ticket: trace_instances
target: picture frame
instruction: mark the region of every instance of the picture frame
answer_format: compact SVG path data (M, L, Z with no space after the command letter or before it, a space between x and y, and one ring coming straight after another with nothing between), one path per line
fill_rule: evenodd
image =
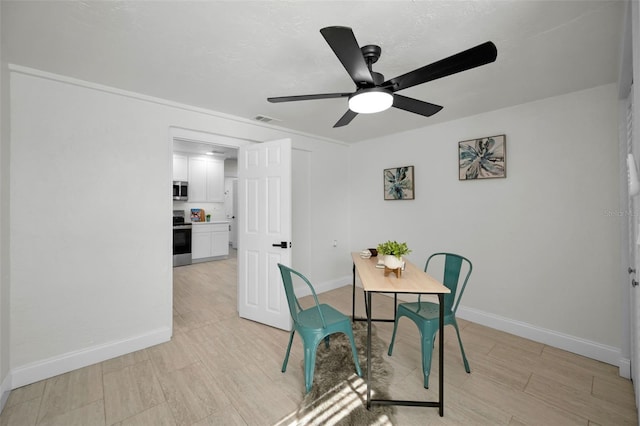
M383 171L384 200L413 200L415 192L414 171L414 166L401 166L403 167L388 168Z
M506 178L506 135L502 134L463 141L458 142L458 154L459 180L475 180L497 178Z

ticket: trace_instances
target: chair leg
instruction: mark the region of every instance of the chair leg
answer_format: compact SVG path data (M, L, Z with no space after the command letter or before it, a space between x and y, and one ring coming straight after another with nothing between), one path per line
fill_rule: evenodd
M328 349L330 345L330 337L328 334L324 339L325 344L325 348L327 348Z
M466 356L461 339L459 329L456 321L454 317L453 320L452 324L454 327L456 331L459 344L461 351L462 356L465 369L467 373L470 373L470 369Z
M352 353L353 355L356 372L359 377L362 377L362 374L361 369L359 364L358 355L357 351L353 334L351 330L348 330L347 335L351 343Z
M435 335L430 335L424 336L425 332L423 330L422 335L421 343L422 357L422 363L424 382L424 388L428 389L429 385L429 379L433 347L434 343Z
M285 357L282 367L281 371L284 373L286 370L287 365L291 347L295 332L295 328L294 330L293 328L290 334L290 337Z
M399 320L399 316L398 318L397 316L394 322L394 327L391 341L389 347L388 351L388 355L391 356L392 354L394 344L396 335L397 328Z
M305 342L304 349L304 357L305 381L306 393L308 393L311 389L313 382L314 373L316 356L316 352L319 341L309 344Z

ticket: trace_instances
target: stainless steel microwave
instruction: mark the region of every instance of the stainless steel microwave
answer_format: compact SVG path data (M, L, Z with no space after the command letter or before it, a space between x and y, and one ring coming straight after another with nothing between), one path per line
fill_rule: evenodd
M188 200L188 182L184 181L173 181L173 200L177 200L186 201Z

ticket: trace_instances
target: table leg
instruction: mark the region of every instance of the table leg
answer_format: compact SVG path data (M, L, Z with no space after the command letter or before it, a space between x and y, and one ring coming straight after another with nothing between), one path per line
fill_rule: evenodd
M394 322L397 317L397 293L394 293L394 316L393 314Z
M365 308L365 313L366 317L370 317L370 312L369 305L371 301L371 297L370 294L367 301L367 294L364 294L363 292Z
M356 267L354 262L353 267L352 290L352 322L355 322L355 299L356 279Z
M371 403L371 390L370 386L371 380L371 324L372 312L370 311L371 307L371 292L366 292L366 298L368 303L367 314L367 400L367 409L370 409Z
M442 418L444 414L444 296L443 292L438 294L439 304L439 414Z

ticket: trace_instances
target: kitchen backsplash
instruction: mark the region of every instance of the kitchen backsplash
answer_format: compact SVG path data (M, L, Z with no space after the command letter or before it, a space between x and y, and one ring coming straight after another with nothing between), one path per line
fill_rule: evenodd
M189 220L191 209L194 208L204 209L205 214L211 214L211 221L216 221L227 220L225 213L224 207L224 203L215 203L195 202L193 203L181 201L173 201L173 210L184 210L186 215L187 220Z

